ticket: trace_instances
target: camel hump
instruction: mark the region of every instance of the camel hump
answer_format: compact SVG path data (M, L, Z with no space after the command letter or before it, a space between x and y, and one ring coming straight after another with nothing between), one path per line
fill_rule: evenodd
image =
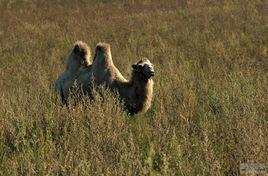
M81 41L76 41L74 45L73 53L74 52L76 54L78 54L86 58L86 60L88 64L88 65L92 63L91 54L91 50L90 48L85 42Z
M104 50L105 51L109 51L110 49L110 44L103 42L99 42L96 47L96 51Z

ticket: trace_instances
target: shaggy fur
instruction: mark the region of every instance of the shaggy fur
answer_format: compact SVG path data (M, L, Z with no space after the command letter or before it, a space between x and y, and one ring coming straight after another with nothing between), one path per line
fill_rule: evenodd
M97 87L100 85L104 85L109 86L107 85L111 84L112 80L116 78L121 80L122 81L128 81L124 79L124 78L114 65L113 63L111 54L110 49L110 45L106 43L100 43L96 46L94 59L92 65L90 65L85 68L80 69L78 73L77 82L79 86L81 86L84 93L85 94L91 97L93 96L92 91L93 85ZM114 68L112 72L112 73L107 70L108 67L112 67ZM101 57L105 59L95 59ZM108 59L106 61L106 58L110 58Z
M94 83L94 86L104 85L110 89L114 92L118 92L120 98L124 101L126 108L130 114L135 114L142 111L146 111L150 108L153 94L153 81L151 78L154 74L153 66L149 60L145 58L132 65L133 70L132 75L130 80L126 80L115 66L113 62L110 47L110 45L106 43L99 43L96 48L94 59L93 63L88 74L84 80L77 80L81 84L85 84L89 86L83 86L85 93L86 91L89 95L92 90L92 83Z
M111 89L117 91L124 102L127 109L131 115L139 112L142 111L146 112L151 106L152 99L153 93L153 81L151 77L154 76L154 71L153 66L150 61L146 58L143 58L135 64L132 65L133 71L132 69L132 74L130 80L126 82L115 79L111 85L110 86Z
M54 85L54 88L57 93L60 94L62 101L63 104L66 104L68 98L69 90L73 85L76 78L79 70L82 66L85 67L89 66L92 62L91 55L91 51L87 44L81 41L77 41L74 46L72 51L68 58L67 65L65 71L59 77L56 81Z
M127 82L127 81L122 75L119 71L114 65L112 58L110 47L110 45L106 43L101 43L97 44L95 52L94 61L92 65L92 73L94 77L94 82L96 85L97 86L100 84L111 85L114 80L117 80L123 82Z
M88 65L88 66L80 68L77 74L77 77L76 81L78 88L78 93L81 95L86 95L90 97L91 98L93 98L92 91L93 81L92 81L93 79L91 69L92 71L92 65ZM79 97L77 97L78 99L79 101Z

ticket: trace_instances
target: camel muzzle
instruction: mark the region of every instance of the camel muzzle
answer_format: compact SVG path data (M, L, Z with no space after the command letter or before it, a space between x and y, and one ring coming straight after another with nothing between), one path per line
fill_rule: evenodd
M155 72L152 70L146 73L148 74L146 74L147 76L146 75L147 79L149 79L155 75Z
M149 74L151 77L155 75L155 72L154 71L150 71Z

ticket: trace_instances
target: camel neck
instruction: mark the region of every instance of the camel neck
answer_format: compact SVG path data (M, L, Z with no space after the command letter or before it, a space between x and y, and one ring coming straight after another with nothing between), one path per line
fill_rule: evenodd
M153 84L152 80L147 80L149 81L145 82L143 80L139 80L135 79L134 80L130 80L128 83L131 88L131 92L128 98L129 98L128 104L126 105L130 114L134 114L141 111L145 111L150 107L152 98Z
M143 94L147 94L148 90L147 91L149 83L147 80L146 82L142 80L132 80L131 83L134 89L136 94L137 94L137 93L141 95Z

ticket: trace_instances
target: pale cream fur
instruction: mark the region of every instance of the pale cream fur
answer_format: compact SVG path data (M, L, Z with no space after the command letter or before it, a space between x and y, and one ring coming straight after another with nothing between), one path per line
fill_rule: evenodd
M62 99L62 103L66 103L68 98L69 90L72 87L77 76L78 71L83 67L89 66L92 62L91 55L91 51L87 44L81 41L77 41L74 45L73 49L68 58L68 59L65 71L61 74L55 82L54 87L55 91L59 94L60 94Z

